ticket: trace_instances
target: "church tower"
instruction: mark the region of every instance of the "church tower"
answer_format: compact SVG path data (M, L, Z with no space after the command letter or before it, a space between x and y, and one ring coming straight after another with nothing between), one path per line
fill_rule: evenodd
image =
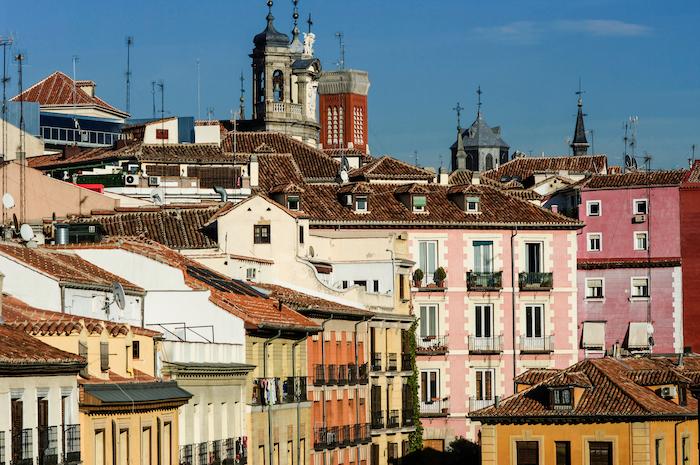
M321 77L319 85L321 133L321 142L323 149L355 149L367 154L369 153L368 138L368 129L367 98L370 82L366 71L340 69L335 71L324 72Z
M577 91L578 97L578 110L573 139L570 145L573 151L573 156L586 155L588 151L589 143L587 142L586 133L584 125L584 114L582 108L582 90Z
M267 27L253 38L254 48L252 54L252 121L244 125L254 130L264 130L284 133L314 146L319 142L319 128L316 112L317 89L321 68L320 61L313 56L313 43L316 37L310 32L305 35L303 43L299 40L297 0L294 1L294 27L292 40L285 34L276 30L272 13L273 0L268 0Z

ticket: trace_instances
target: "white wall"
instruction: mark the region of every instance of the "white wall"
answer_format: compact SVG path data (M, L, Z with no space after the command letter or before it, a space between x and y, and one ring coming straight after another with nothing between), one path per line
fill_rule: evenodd
M3 291L14 296L30 305L35 307L57 311L61 311L60 289L57 281L4 256L0 255L0 272L5 275L3 286Z
M113 293L104 291L82 289L66 288L64 295L64 307L65 313L103 320L125 322L131 325L142 326L141 303L142 297L129 295L126 296L126 304L124 309L120 309L116 303Z

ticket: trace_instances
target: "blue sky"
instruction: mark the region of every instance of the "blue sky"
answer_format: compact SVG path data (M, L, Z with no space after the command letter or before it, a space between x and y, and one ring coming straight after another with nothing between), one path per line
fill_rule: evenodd
M317 37L316 52L326 69L335 69L338 55L337 30L345 34L347 67L369 70L371 82L369 101L370 147L374 154L388 153L412 162L416 150L420 165L435 166L450 159L448 148L455 138L455 102L467 108L462 122L471 123L475 114L477 85L483 87L483 112L489 125L501 125L504 139L515 149L536 154L566 154L566 139L572 136L579 76L583 83L587 128L592 130L596 152L608 153L611 164L621 164L623 124L630 115L638 115L638 151L651 153L653 168L685 167L694 142L700 157L700 57L697 24L700 17L700 1L545 0L477 1L359 0L299 0L302 21L311 12ZM240 71L244 72L248 91L252 37L264 28L266 7L263 0L138 1L94 2L32 0L28 2L0 0L0 35L13 34L17 48L27 55L25 83L33 83L57 69L70 73L72 55L79 55L77 78L97 81L97 94L116 106L125 107L126 35L134 36L132 59L132 113L137 117L151 115L151 80L165 80L166 112L196 116L196 59L200 59L202 118L210 106L217 118L227 118L238 103ZM275 1L274 11L276 28L290 32L292 1Z

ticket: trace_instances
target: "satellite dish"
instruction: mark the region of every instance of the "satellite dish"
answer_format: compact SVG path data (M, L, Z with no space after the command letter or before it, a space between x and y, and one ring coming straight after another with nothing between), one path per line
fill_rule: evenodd
M340 174L340 178L343 183L347 183L349 180L349 176L347 171L345 170L341 170Z
M112 292L114 296L115 302L119 308L119 309L123 310L126 306L126 302L125 293L122 285L118 282L112 282Z
M154 189L150 192L149 197L151 201L152 202L157 205L161 205L163 204L164 194L162 190L158 188Z
M20 230L20 235L22 239L26 242L27 242L31 241L34 237L34 232L31 227L31 226L25 223L21 225Z
M2 202L5 209L10 209L14 207L15 205L15 201L13 197L10 193L5 193L2 198Z

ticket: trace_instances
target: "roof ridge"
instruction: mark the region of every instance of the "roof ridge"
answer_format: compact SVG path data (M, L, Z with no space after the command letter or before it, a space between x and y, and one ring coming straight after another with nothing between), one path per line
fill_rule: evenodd
M628 389L617 382L611 377L607 371L598 367L596 363L591 362L591 365L614 386L643 410L648 413L652 413L652 411L640 402L636 396L630 393ZM642 389L647 389L641 386L640 386L630 379L625 375L620 374L620 381L631 383ZM613 362L625 368L623 364L616 360ZM600 360L607 360L612 361L612 358L604 358ZM625 371L621 370L617 373L622 373Z

